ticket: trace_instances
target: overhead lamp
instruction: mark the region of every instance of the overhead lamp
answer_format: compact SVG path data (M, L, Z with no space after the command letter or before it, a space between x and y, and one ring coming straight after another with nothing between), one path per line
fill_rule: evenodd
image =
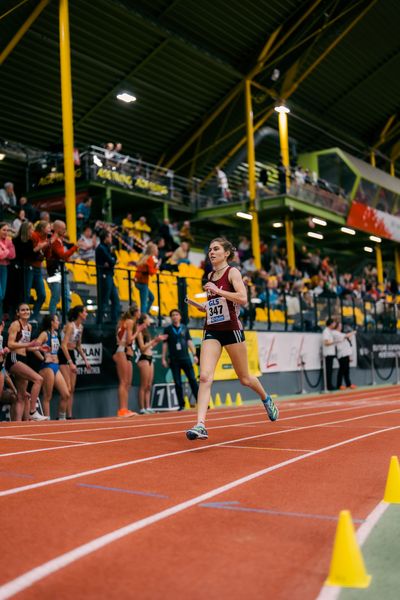
M118 99L124 102L129 103L136 101L136 97L133 95L127 92L124 92L117 95L117 99Z
M382 239L380 237L372 235L370 235L369 238L371 241L378 243L381 243L382 241Z
M280 100L282 101L278 101L274 108L275 111L279 113L286 113L286 114L290 113L290 109L289 108L286 104L284 100Z
M313 217L312 220L313 223L319 225L323 226L327 226L327 222L324 220L319 218Z
M4 160L6 156L6 154L4 153L0 153L0 161Z
M341 230L344 233L351 235L355 235L356 233L356 231L350 228L345 227L341 227L340 231Z
M239 212L236 213L236 216L243 219L252 220L254 216L249 213L247 213L239 211Z
M322 234L310 231L308 233L307 231L307 236L312 238L319 239L323 239L324 236Z
M364 248L363 248L365 252L372 253L373 253L373 248L372 248L368 246L364 246Z
M276 228L281 228L283 227L283 223L281 222L276 222L272 224L272 227L278 229Z

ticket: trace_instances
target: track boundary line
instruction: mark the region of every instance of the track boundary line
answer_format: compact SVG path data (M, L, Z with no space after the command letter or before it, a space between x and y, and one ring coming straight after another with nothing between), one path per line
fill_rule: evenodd
M18 593L29 588L34 584L75 562L126 536L152 525L208 500L274 471L306 459L366 438L400 429L400 425L391 427L384 431L374 431L339 442L287 460L267 468L255 472L208 491L195 497L158 512L98 537L32 569L3 585L0 589L0 600L6 600Z
M280 435L283 433L293 432L292 428L288 430L269 432L232 440L220 442L206 446L199 446L153 456L133 460L97 468L51 479L42 481L27 485L0 491L0 497L3 497L44 487L50 485L64 482L99 473L113 470L124 467L160 459L189 453L223 446L227 444L234 443L276 435ZM398 413L400 409L396 409L391 411L386 411L353 417L348 419L299 427L298 431L312 429L335 423L358 420L383 414ZM375 431L368 434L364 434L364 436L372 435L385 432L392 429L400 428L400 426L395 426L383 431Z
M87 442L77 443L74 445L24 450L0 454L0 459L3 458L25 454L31 454L73 448L85 445L90 446L129 441L172 435L181 434L183 430L161 432L143 435L135 435L131 437L115 438L108 440L103 440L92 442ZM306 414L294 415L279 420L279 423L285 421L335 413L342 412L346 412L359 409L361 410L367 407L363 405L361 406L354 406L342 408L337 408L332 410ZM265 423L265 415L260 421L244 422L226 425L208 426L208 430L223 429L238 427L243 427L254 426ZM400 404L400 400L391 400L387 402L377 401L368 403L368 408L375 406L390 406L396 404ZM292 427L292 430L297 430L299 427ZM18 440L24 440L24 437L18 438ZM46 443L47 439L40 440Z

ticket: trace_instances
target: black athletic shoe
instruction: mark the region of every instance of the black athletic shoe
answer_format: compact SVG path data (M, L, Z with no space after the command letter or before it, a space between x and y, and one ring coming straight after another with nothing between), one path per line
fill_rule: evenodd
M204 426L200 424L198 424L186 431L186 435L187 439L192 440L201 439L203 440L208 439L208 433Z

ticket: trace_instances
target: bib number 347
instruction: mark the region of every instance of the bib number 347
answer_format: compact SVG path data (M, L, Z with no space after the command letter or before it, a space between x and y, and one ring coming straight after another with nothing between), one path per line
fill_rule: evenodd
M228 306L225 298L213 298L207 302L207 324L214 324L229 321L230 317Z

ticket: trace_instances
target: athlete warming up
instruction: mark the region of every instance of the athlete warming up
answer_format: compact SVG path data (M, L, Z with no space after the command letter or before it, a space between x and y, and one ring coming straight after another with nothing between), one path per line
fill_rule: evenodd
M206 314L206 318L200 358L200 381L198 397L198 423L185 433L189 440L208 439L208 433L205 427L205 421L210 398L211 386L213 381L215 369L223 348L225 347L241 384L250 388L259 395L271 421L277 421L279 414L278 409L257 378L249 374L247 352L244 333L242 325L238 318L239 306L247 303L247 293L240 273L237 268L229 266L228 261L234 257L234 248L230 242L223 238L216 238L210 243L209 252L209 258L213 269L204 288L207 293L207 301L202 307ZM196 302L188 301L198 306Z

